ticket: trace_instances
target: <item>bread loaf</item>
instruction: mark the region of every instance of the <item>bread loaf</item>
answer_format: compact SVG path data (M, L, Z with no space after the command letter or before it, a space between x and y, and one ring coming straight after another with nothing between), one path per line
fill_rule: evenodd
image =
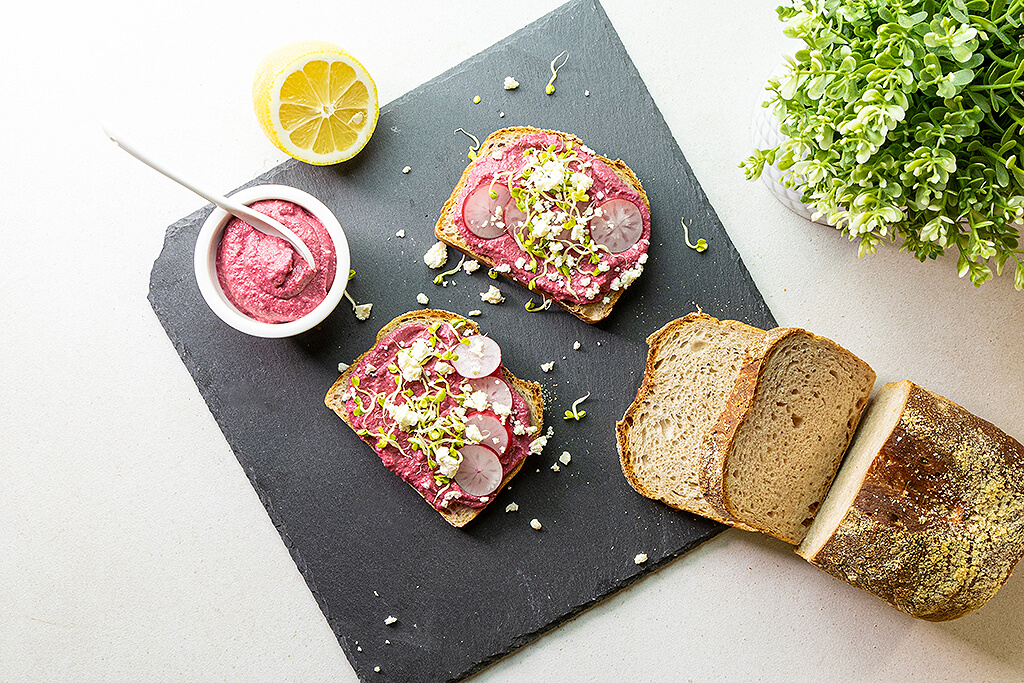
M703 441L723 410L750 345L764 335L764 331L736 321L721 321L701 313L693 313L667 324L647 339L649 348L643 381L635 399L616 426L617 443L622 469L630 485L642 495L723 523L747 529L745 525L711 507L702 495L698 478L700 450Z
M794 545L800 543L830 485L871 394L876 374L867 364L832 341L797 328L776 328L765 333L750 349L718 421L705 440L700 461L700 483L703 495L720 516L730 517Z
M649 201L640 181L632 170L620 160L611 160L590 150L575 135L529 127L512 127L495 131L482 142L472 162L467 166L442 210L435 228L435 235L440 241L493 268L509 279L544 295L566 310L588 323L595 323L607 317L627 286L642 271L650 230ZM638 244L620 254L608 254L606 249L600 252L602 256L620 260L628 258L629 269L625 264L613 266L609 271L597 271L593 261L581 260L578 273L574 266L566 265L556 268L540 263L542 269L526 270L516 256L523 256L528 267L531 255L521 251L512 238L504 235L494 238L494 242L501 242L508 252L500 258L474 247L469 241L473 237L462 231L457 223L468 194L476 188L468 185L475 168L483 164L492 164L526 136L550 136L558 144L580 152L611 171L636 199L645 226ZM560 271L567 274L570 270L577 297L563 298L541 290L549 287L545 274L557 279ZM619 281L589 299L584 296L589 284L604 277L605 273ZM570 250L570 243L590 240L591 234L586 231L580 239L565 237L558 240L563 253ZM586 201L578 202L579 206L597 205L605 198L588 195ZM500 232L504 232L503 216L500 210L496 223ZM478 244L488 243L492 240L477 240ZM560 221L568 217L561 211ZM571 175L572 168L567 168L566 176ZM500 182L492 187L502 189ZM555 233L562 230L560 223ZM585 167L581 172L590 173Z
M1024 551L1024 447L1002 431L959 406L908 381L884 385L872 403L839 474L797 553L823 570L886 601L900 611L930 621L952 620L982 606L1005 582Z

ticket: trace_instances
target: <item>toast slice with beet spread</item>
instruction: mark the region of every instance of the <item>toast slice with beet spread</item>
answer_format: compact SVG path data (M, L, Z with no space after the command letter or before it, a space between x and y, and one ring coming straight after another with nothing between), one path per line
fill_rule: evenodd
M400 315L378 331L375 343L343 372L326 394L325 403L375 451L387 468L402 478L453 526L461 528L486 508L519 471L529 454L539 452L546 441L543 430L543 398L540 384L515 377L500 361L500 349L494 341L485 342L477 364L474 346L459 339L476 340L483 336L475 322L446 311L428 309ZM498 348L498 366L488 373L492 350ZM494 471L492 452L501 465L500 475ZM482 437L477 441L471 423ZM497 423L505 426L503 437ZM462 469L471 463L476 469Z
M574 135L529 127L515 127L498 130L486 137L443 207L434 234L440 240L555 303L587 323L597 323L608 316L626 288L642 273L650 240L650 203L638 177L622 160L610 160L594 152Z

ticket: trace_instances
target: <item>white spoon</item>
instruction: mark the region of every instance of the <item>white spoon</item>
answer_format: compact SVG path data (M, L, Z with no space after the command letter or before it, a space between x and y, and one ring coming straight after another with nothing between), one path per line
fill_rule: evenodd
M105 135L122 149L131 155L165 176L194 192L262 233L284 239L304 258L311 268L317 268L312 253L302 240L289 229L274 219L268 216L223 196L200 189L192 183L165 168L122 140L116 137L104 124L103 129Z

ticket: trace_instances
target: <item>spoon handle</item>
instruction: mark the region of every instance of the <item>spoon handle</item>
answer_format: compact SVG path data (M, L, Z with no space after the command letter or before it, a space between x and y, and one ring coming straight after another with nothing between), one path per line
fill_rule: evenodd
M259 213L248 207L216 193L206 191L167 168L111 132L106 125L102 125L104 134L124 151L158 172L197 194L228 213L241 219L259 231L285 239L298 251L311 268L316 268L314 257L305 243L289 229L270 217Z

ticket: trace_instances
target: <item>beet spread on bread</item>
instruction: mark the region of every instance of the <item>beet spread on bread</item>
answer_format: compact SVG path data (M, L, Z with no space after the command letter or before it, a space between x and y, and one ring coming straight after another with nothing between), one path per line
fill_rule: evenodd
M642 272L650 240L650 205L638 178L622 161L603 158L570 134L525 127L497 130L483 142L474 161L466 169L441 213L435 232L438 239L483 262L496 271L551 300L590 324L606 317L622 293Z

